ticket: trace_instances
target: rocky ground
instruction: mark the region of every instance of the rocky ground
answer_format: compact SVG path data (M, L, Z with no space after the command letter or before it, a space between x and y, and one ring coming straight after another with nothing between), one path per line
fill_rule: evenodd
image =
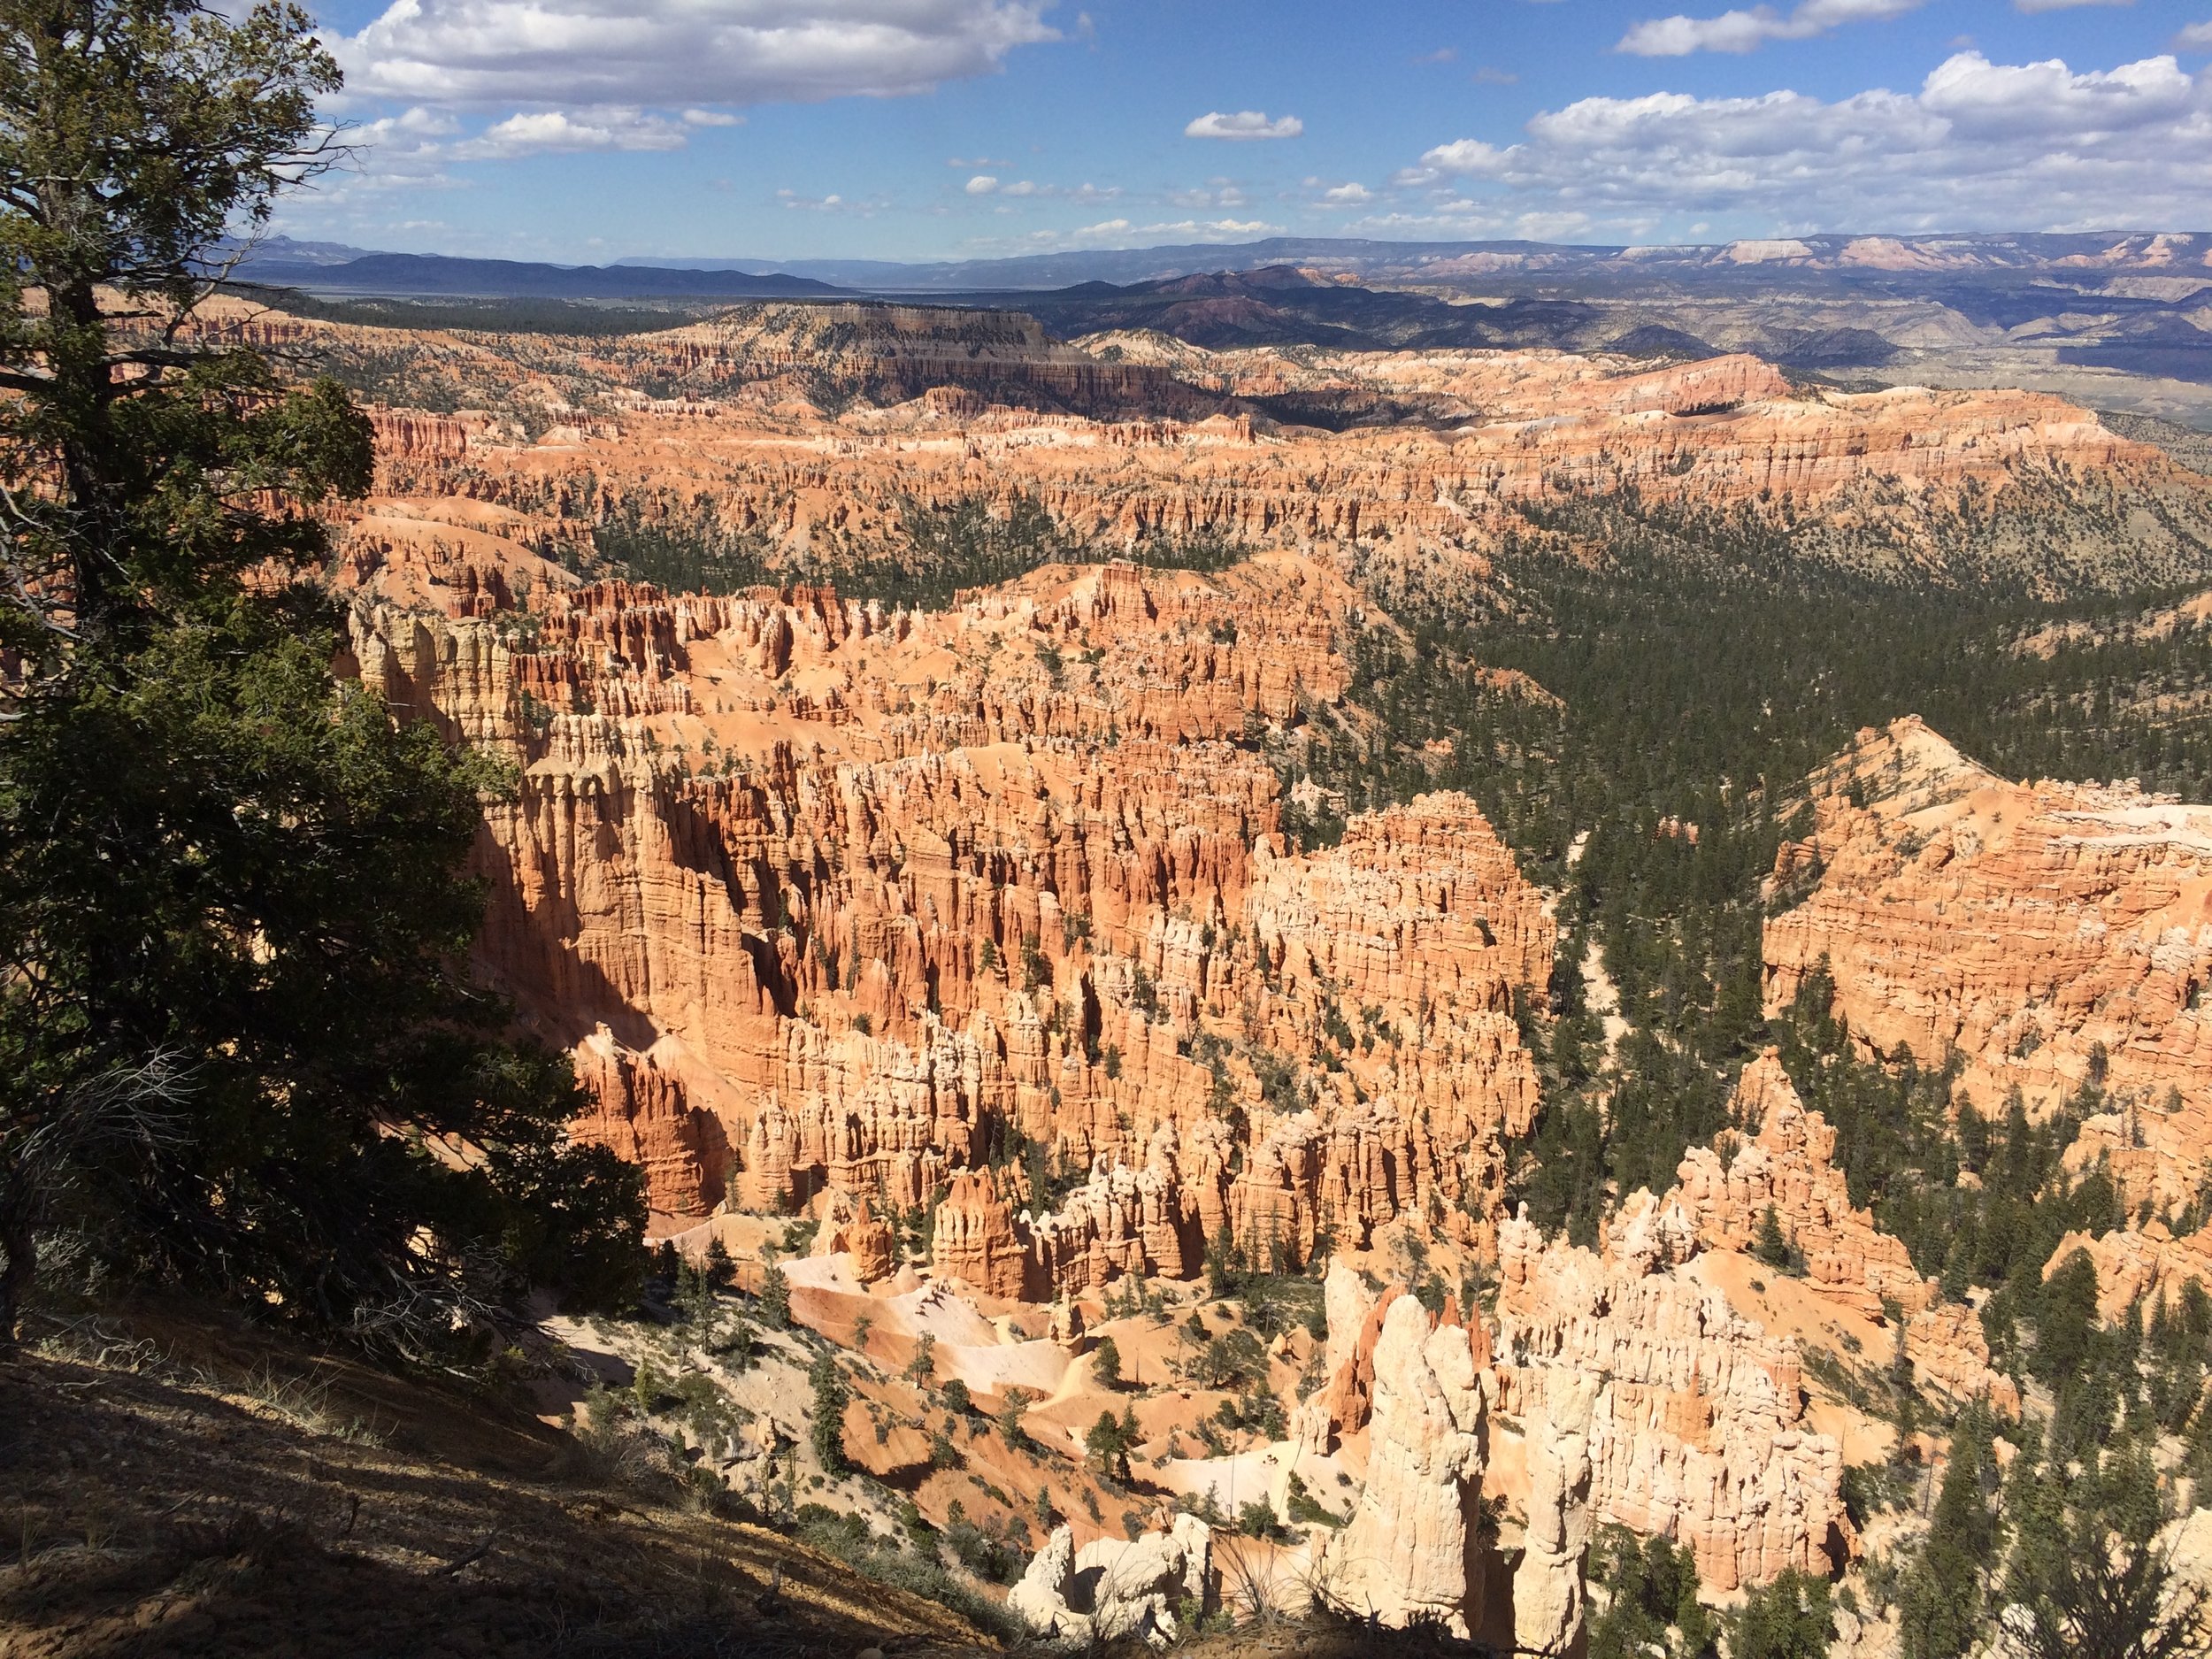
M779 1532L718 1517L706 1504L684 1502L668 1471L614 1467L481 1389L397 1379L342 1357L311 1356L211 1317L142 1310L78 1322L0 1365L0 1493L4 1493L7 1559L0 1564L0 1652L13 1659L88 1655L851 1655L868 1649L959 1652L996 1645L941 1605L871 1580Z

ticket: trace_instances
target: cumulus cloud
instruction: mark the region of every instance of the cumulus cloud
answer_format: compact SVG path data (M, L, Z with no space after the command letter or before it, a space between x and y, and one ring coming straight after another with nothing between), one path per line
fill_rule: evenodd
M490 126L479 136L451 147L450 154L458 159L508 159L532 154L603 151L657 151L683 148L687 139L680 127L664 119L630 108L615 107L571 112L558 110L516 113Z
M1191 120L1183 131L1188 138L1241 141L1290 139L1302 134L1303 122L1295 116L1271 118L1261 111L1247 111L1230 113L1212 111Z
M1320 200L1325 204L1333 206L1348 206L1365 204L1374 199L1374 193L1363 184L1354 180L1323 190Z
M395 0L357 35L333 41L351 93L457 108L713 105L912 94L996 70L1014 48L1059 37L1041 19L1048 0Z
M2180 50L2195 51L2212 50L2212 20L2185 26L2174 36L2174 45Z
M1925 0L1804 0L1786 16L1767 4L1701 19L1678 15L1637 23L1615 47L1617 51L1646 57L1678 57L1703 50L1738 53L1750 52L1767 42L1813 38L1845 24L1886 19L1917 9ZM2059 4L2081 4L2085 0L2059 0Z
M1875 89L1832 102L1786 90L1755 96L1702 98L1675 93L1586 99L1532 119L1523 141L1503 148L1470 138L1436 146L1395 180L1402 186L1487 189L1490 211L1514 205L1584 214L1617 225L1652 222L1666 216L1722 213L1794 228L1969 228L2194 223L2212 193L2212 71L2192 76L2166 55L2100 71L2075 71L2058 59L2005 66L1971 50L1949 57L1912 93Z
M728 127L744 124L746 117L731 112L693 108L687 108L682 111L682 119L687 125L706 127Z

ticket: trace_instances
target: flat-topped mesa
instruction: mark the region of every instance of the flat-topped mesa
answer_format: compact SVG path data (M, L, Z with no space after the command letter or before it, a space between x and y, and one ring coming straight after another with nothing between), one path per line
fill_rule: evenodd
M1777 879L1819 872L1809 898L1766 925L1767 1006L1783 1009L1824 961L1835 984L1834 1008L1866 1053L1887 1056L1902 1046L1930 1068L1958 1056L1962 1086L1986 1115L2016 1087L2039 1114L2094 1081L2112 1105L2112 1122L2093 1121L2079 1152L2108 1149L2131 1201L2180 1205L2196 1190L2212 1125L2212 808L2185 805L2124 786L2010 782L1967 760L1915 718L1867 733L1812 781L1817 824L1809 843L1782 849Z
M883 405L963 388L1001 403L1111 419L1156 415L1202 419L1223 409L1223 401L1146 365L1106 361L1052 341L1035 319L1019 312L869 303L793 304L771 303L738 306L706 322L600 343L596 353L625 384L649 380L670 396L695 407L733 399L820 396L826 388Z

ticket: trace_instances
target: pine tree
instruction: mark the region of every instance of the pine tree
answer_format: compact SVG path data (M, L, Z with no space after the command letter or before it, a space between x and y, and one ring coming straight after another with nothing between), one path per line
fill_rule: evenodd
M339 73L298 9L270 1L237 13L170 0L0 0L0 1342L12 1338L44 1237L68 1231L111 1273L233 1297L263 1316L311 1322L411 1354L442 1346L534 1279L606 1306L635 1285L644 1210L637 1173L602 1149L567 1145L564 1127L582 1103L565 1059L503 1041L506 1010L466 977L484 892L465 870L483 796L505 786L503 770L332 679L341 616L310 582L327 550L321 506L368 486L373 434L334 382L287 387L254 352L216 347L195 324L233 233L265 223L275 195L334 160L314 112Z
M787 1329L790 1322L790 1284L784 1269L772 1261L764 1268L762 1286L757 1299L757 1310L763 1322L773 1329Z
M1101 1386L1110 1389L1118 1389L1121 1385L1121 1359L1117 1343L1111 1336L1102 1336L1090 1355L1090 1376Z
M1770 1204L1762 1214L1753 1253L1758 1261L1778 1270L1787 1270L1792 1261L1792 1249L1788 1240L1781 1229L1776 1210Z

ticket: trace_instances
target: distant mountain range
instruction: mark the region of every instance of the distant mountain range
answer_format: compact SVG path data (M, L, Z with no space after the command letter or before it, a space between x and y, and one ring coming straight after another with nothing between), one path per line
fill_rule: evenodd
M1029 312L1059 338L1145 332L1208 348L1301 344L1356 349L1549 349L1660 359L1751 351L1794 373L1861 381L2019 386L2212 429L2212 232L2129 235L1992 234L1951 236L1818 236L1693 247L1583 247L1527 242L1408 242L1297 238L927 264L848 260L622 260L602 267L374 252L338 244L270 240L242 263L241 278L419 326L584 332L658 327L660 312L699 313L745 301L883 299Z
M1568 285L1621 295L1689 280L1701 291L1738 291L1781 284L1834 289L1886 288L1937 279L2050 277L2072 284L2133 278L2212 281L2212 233L2106 234L1985 233L1933 236L1826 235L1687 246L1578 246L1516 241L1408 242L1340 238L1271 238L1251 242L1075 251L991 259L923 263L871 260L634 257L597 266L387 253L276 237L257 247L239 274L255 281L331 293L550 297L611 300L826 296L836 292L968 294L1063 288L1091 282L1136 284L1203 273L1249 272L1287 264L1335 280L1460 288Z
M255 249L234 273L237 280L329 295L586 300L669 300L834 297L851 293L816 279L784 273L754 274L733 268L698 269L635 265L601 267L367 251L335 244L274 238Z

